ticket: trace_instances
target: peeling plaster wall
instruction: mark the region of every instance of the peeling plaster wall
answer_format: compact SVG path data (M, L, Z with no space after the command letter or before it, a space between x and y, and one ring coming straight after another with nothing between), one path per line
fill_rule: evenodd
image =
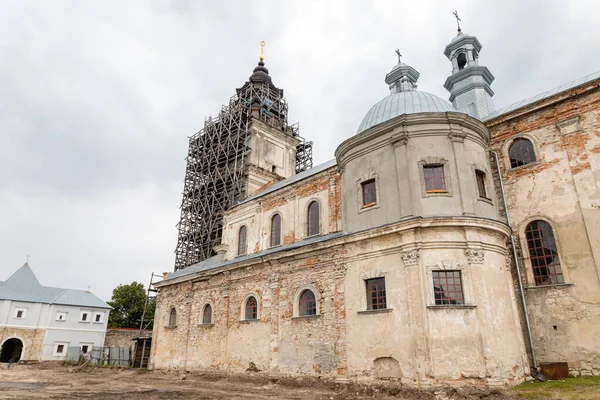
M492 134L492 147L498 152L506 189L507 201L515 232L518 236L521 263L525 273L521 278L527 288L526 293L538 362L568 362L572 374L600 374L600 310L600 80L585 85L486 122ZM536 219L544 219L552 225L557 243L562 270L567 286L536 286L524 234L527 223ZM508 147L515 137L525 137L534 141L537 162L511 170L507 154Z

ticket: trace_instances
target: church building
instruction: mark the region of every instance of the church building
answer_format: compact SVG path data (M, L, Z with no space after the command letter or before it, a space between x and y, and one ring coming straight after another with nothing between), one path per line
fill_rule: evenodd
M400 60L384 78L390 93L367 111L357 131L338 145L333 160L312 168L307 156L310 146L287 121L287 105L262 61L216 119L209 119L201 132L190 138L175 271L159 283L150 366L156 369L205 370L229 372L253 371L270 375L313 376L359 380L387 379L421 387L449 384L516 385L545 363L565 363L573 374L600 374L600 188L600 74L594 74L497 111L493 105L492 72L480 62L481 42L460 30L443 51L451 63L451 74L443 85L450 93L450 102L416 88L420 73Z

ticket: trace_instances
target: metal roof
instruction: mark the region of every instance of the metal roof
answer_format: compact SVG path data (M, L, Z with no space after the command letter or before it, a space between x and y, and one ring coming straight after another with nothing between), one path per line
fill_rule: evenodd
M319 173L337 165L337 161L333 159L321 164L295 175L274 184L266 189L251 196L239 202L236 206L246 203L260 197L278 190L292 184L308 178Z
M357 134L374 126L389 120L403 114L411 114L427 112L457 112L450 103L432 94L425 92L411 90L392 93L374 105L367 113L363 119L358 129Z
M42 286L33 272L30 266L26 263L20 268L0 286L0 300L8 300L41 303L68 305L99 308L111 308L108 304L90 292L81 290L65 289L52 287Z
M224 255L220 254L180 270L168 274L166 280L162 281L163 282L180 277L190 275L195 273L218 268L253 259L263 257L267 255L302 247L312 244L330 240L344 235L346 234L340 231L331 234L320 236L316 236L297 242L286 245L279 246L267 249L261 252L234 258L233 260L224 261Z
M600 78L600 71L599 71L562 85L550 90L537 95L512 104L495 111L481 119L486 121L508 113L536 102L550 97L560 93L582 85L586 83Z

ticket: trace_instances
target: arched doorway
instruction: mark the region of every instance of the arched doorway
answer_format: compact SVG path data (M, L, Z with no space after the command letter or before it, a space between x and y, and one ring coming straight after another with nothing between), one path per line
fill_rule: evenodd
M4 342L1 349L0 358L0 362L4 363L13 362L18 362L21 357L23 348L23 344L21 340L16 338L10 338Z

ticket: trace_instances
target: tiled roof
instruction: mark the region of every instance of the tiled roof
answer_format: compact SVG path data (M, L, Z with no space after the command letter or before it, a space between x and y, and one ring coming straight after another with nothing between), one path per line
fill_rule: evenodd
M66 289L42 286L33 272L30 266L26 263L20 268L0 286L0 300L9 300L53 304L70 305L86 307L103 308L111 308L108 304L90 292L81 290Z
M600 71L599 71L562 85L550 90L537 95L512 104L510 105L495 111L482 119L483 121L487 121L526 106L568 90L586 84L586 83L600 78Z

